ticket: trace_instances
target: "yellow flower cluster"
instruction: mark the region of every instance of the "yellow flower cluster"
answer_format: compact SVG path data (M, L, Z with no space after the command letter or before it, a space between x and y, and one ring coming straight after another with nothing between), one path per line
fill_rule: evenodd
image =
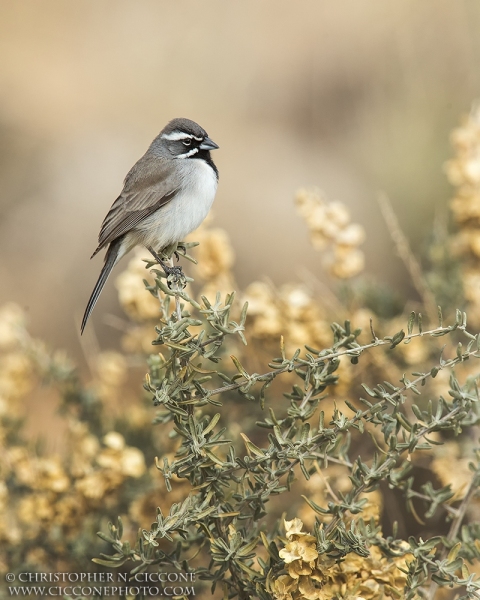
M215 298L217 292L221 293L222 297L231 292L237 287L231 271L235 261L235 256L227 232L220 228L209 228L205 223L191 235L187 239L196 241L200 244L195 250L195 256L198 262L198 266L196 272L203 283L201 294L212 300Z
M96 358L95 363L96 377L95 388L98 395L102 400L113 403L117 401L119 394L123 391L128 375L128 367L126 357L122 354L112 351L106 351L99 354Z
M81 502L70 491L71 481L58 456L40 457L36 456L23 447L13 447L6 450L9 461L9 469L17 484L29 490L28 494L22 496L15 506L10 506L8 513L11 520L10 525L14 524L13 529L9 528L1 532L2 537L9 536L11 532L21 531L23 538L33 540L55 523L60 527L69 529L75 527L76 513L83 514L81 510Z
M471 113L463 119L461 126L452 132L451 141L456 155L453 159L447 162L445 167L450 183L457 188L455 195L450 205L454 218L459 228L458 232L452 240L452 247L455 254L462 257L464 263L463 272L464 293L473 310L474 316L480 312L480 275L478 271L478 260L480 256L480 103L472 108Z
M399 591L405 586L406 576L398 567L405 568L408 555L401 558L386 558L375 545L369 549L370 553L366 558L353 553L348 554L341 563L318 554L315 537L302 531L304 525L300 519L296 518L290 521L285 521L286 537L285 547L279 553L285 564L288 573L280 576L269 584L270 590L277 600L330 600L334 598L341 598L345 600L356 600L397 599Z
M152 350L153 325L157 323L161 315L160 300L145 291L144 279L153 285L153 275L146 269L144 260L149 258L149 254L143 249L137 248L132 259L128 263L127 267L117 278L115 282L120 303L124 311L136 324L128 327L125 334L122 338L122 349L129 354L136 353L149 354Z
M115 284L118 291L120 303L123 309L129 317L138 322L143 322L158 319L159 313L159 301L150 294L145 293L144 279L153 284L153 279L149 272L145 268L145 263L143 259L148 259L150 255L143 249L137 249L132 259L129 261L127 269L120 274L116 279Z
M7 416L11 419L21 414L21 400L32 387L33 381L31 361L23 349L24 329L24 323L25 319L23 311L16 304L8 304L0 307L0 423L3 422L2 417ZM3 440L7 431L0 424L0 444Z
M52 548L63 555L71 543L85 535L86 515L106 506L116 507L121 495L122 484L129 478L137 479L146 472L144 454L137 448L129 446L118 432L111 431L101 438L93 434L85 423L78 420L73 410L67 421L68 447L64 457L54 453L40 455L17 436L15 419L24 417L26 396L32 393L39 378L45 374L58 373L61 379L74 369L62 353L49 355L44 345L31 338L25 328L24 316L20 308L14 305L0 306L0 451L2 455L0 486L0 567L12 571L7 557L12 548L30 564L44 570L51 567ZM99 354L96 366L94 386L101 399L111 399L126 379L126 358L122 355L107 352ZM46 389L42 401L48 401Z
M70 426L71 446L69 450L70 464L64 465L59 456L38 457L24 446L13 446L4 449L5 466L3 470L3 479L12 478L24 491L19 501L9 501L7 487L0 487L0 512L1 516L0 539L12 543L19 543L21 538L32 540L53 526L60 527L66 532L80 530L85 514L100 503L108 502L108 495L118 489L127 477L138 478L145 473L145 463L143 453L136 448L127 446L122 436L116 432L107 433L101 445L97 438L89 433L85 425L75 421Z
M21 308L17 305L13 303L9 303L0 307L0 350L7 350L17 345L22 338L25 320L25 315Z
M332 338L331 331L325 320L319 304L314 299L310 291L304 285L287 284L277 290L270 284L263 282L254 282L247 287L242 300L248 301L248 333L255 338L268 339L278 342L280 335L284 336L286 346L288 350L302 348L306 343L313 346L330 344Z
M99 443L96 437L88 433L85 427L80 424L76 423L73 429L76 445L80 451L76 457L75 472L77 476L75 486L82 496L91 501L101 500L105 502L105 496L110 492L118 488L124 481L128 477L138 478L144 474L146 469L143 453L139 449L127 446L122 435L112 431L105 435L103 439L103 448Z
M464 497L472 476L469 466L471 459L461 456L461 447L456 443L452 441L448 441L436 449L436 455L431 464L431 468L444 486L450 485L455 494L451 502L454 502ZM475 498L472 503L480 504Z
M326 265L333 276L343 279L350 278L361 272L364 267L364 253L357 248L365 239L365 232L362 226L352 222L348 209L343 203L336 201L329 202L325 197L322 192L317 189L302 189L297 192L295 199L299 213L305 220L310 231L311 240L315 249L324 252Z
M478 233L480 226L480 104L473 108L469 116L464 118L461 126L452 132L451 141L456 154L455 158L446 163L446 170L450 183L457 188L456 195L451 202L451 209L456 221L462 228L460 241L462 245L462 250L469 251L476 257L480 257L480 237Z

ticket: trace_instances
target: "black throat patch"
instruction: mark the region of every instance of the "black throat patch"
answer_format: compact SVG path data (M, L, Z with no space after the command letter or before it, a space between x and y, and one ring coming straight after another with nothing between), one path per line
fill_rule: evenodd
M219 177L218 170L211 157L210 151L208 150L202 150L198 149L200 150L189 158L201 159L205 161L214 171L217 179L217 181Z

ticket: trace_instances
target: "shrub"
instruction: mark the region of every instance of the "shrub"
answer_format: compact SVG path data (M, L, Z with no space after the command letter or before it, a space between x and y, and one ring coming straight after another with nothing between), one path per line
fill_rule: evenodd
M95 378L87 387L65 356L51 352L27 334L21 312L14 306L4 307L0 317L3 358L0 376L2 419L1 556L5 569L78 570L93 555L97 568L116 567L133 574L169 568L196 572L199 592L242 598L311 599L444 597L449 589L465 598L480 598L480 581L474 573L480 554L479 502L480 458L477 442L479 417L476 358L480 357L475 265L480 209L480 111L474 111L452 138L458 155L446 168L458 192L451 205L458 230L434 232L423 268L414 257L386 198L380 203L395 244L408 269L419 298L400 303L381 286L361 279L349 281L363 270L363 228L351 222L347 209L314 190L299 191L296 201L329 272L337 283L316 296L313 276L304 284L291 283L277 290L268 282L252 282L235 302L232 253L225 232L205 226L198 231L198 284L187 278L166 277L147 261L148 276L136 257L118 280L120 301L134 322L123 334L123 352L87 353ZM38 378L60 392L62 412L69 435L69 448L62 458L28 447L22 437L21 402ZM148 365L142 400L129 391L129 366L146 354ZM193 242L172 249L188 258ZM152 402L157 408L153 429L149 422ZM100 528L103 543L94 541L93 532ZM441 298L446 320L436 302Z

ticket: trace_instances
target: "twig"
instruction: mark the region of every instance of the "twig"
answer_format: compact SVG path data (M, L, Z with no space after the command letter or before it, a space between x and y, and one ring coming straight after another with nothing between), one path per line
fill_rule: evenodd
M436 422L424 427L417 432L416 436L417 440L435 430L438 426L448 422L453 417L463 410L459 405ZM326 437L322 437L313 443L312 447L305 452L302 456L289 461L287 466L289 470L295 468L302 460L311 456L313 451L326 441ZM406 386L400 388L389 397L393 399L398 396L408 389L415 386L427 378L431 376L431 372L423 374L412 381L408 387ZM358 413L352 418L351 423L353 425L370 414L371 408L367 408L366 410ZM436 368L440 370L451 367L456 363L457 359L451 359L442 363L437 364ZM263 457L250 461L248 465L249 470L258 466L270 456L266 455ZM227 475L243 468L237 464L222 471L222 475ZM336 426L330 430L335 436L342 431L342 427ZM472 350L468 355L468 357L476 353ZM408 449L404 448L399 455ZM361 489L359 493L364 490L364 484ZM329 456L327 460L333 460Z
M352 348L342 351L333 351L328 354L320 356L314 361L317 364L336 358L343 356L353 356L368 349L379 346L387 345L391 345L391 340L381 339L377 338L375 341L356 348ZM227 391L231 391L239 388L243 386L247 383L247 379L243 379L234 383L225 385L223 387L217 388L208 392L208 396L213 396ZM417 337L422 337L427 335L431 335L444 329L443 327L438 327L421 333L414 333L407 335L403 338L404 342ZM256 380L261 380L273 374L276 375L286 372L290 369L290 364L261 375ZM294 366L301 366L301 362L297 360ZM418 381L422 381L425 377L421 376ZM469 356L475 354L476 351L469 353ZM460 326L458 329L463 330ZM430 374L426 374L427 378ZM403 390L407 389L406 386Z
M447 541L452 542L456 539L466 513L469 504L479 486L478 478L479 476L479 470L473 475L466 493L458 509L456 509L457 513L456 517L453 519L447 536ZM436 582L432 581L429 589L428 600L433 600L438 586ZM444 546L440 560L444 560L447 554L447 548Z
M409 491L409 495L426 501L430 503L431 499L426 495L411 489ZM447 504L443 504L442 507L448 512L455 517L458 515L458 509L456 509L452 507Z
M381 211L392 239L396 247L398 254L408 271L414 285L421 297L426 308L427 312L432 320L437 313L437 305L434 296L427 285L419 263L412 252L408 241L400 226L391 204L385 193L380 193L378 200Z
M435 423L429 426L426 426L419 430L415 437L418 440L437 428L440 424L449 422L448 421L461 411L461 407L457 407L445 415ZM337 514L329 523L325 529L325 533L332 531L341 520L341 516ZM363 482L356 490L353 500L357 500L367 487L367 483ZM399 456L409 449L405 448L396 454ZM368 408L364 413L364 414L368 412ZM455 518L458 519L459 515Z
M475 473L470 482L469 486L465 495L460 505L457 510L457 515L451 524L449 532L447 536L448 541L453 541L457 536L461 525L464 518L470 501L478 488L478 473Z

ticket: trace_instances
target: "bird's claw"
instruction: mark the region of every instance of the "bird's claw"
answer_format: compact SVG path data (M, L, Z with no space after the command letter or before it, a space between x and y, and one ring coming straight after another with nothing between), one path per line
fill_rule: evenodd
M166 264L162 258L158 253L154 251L152 247L147 247L147 248L162 268L166 276L167 284L170 289L175 290L180 290L185 288L187 284L187 280L182 270L182 266L170 266ZM179 256L177 252L174 253L179 261Z
M177 267L168 267L164 269L167 276L167 284L170 289L174 290L180 290L185 288L187 284L187 280L183 272L181 267L175 266Z
M163 264L162 267L167 277L172 275L175 276L183 276L182 266L170 266Z

